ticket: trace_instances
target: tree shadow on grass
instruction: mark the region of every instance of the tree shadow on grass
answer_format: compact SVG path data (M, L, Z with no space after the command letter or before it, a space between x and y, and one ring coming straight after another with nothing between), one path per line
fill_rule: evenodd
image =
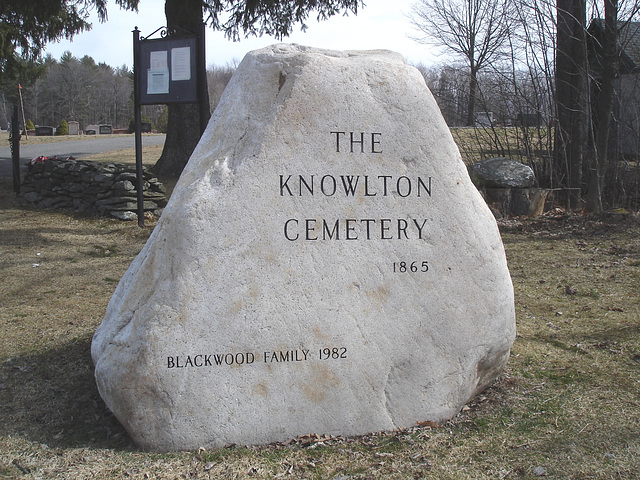
M79 338L60 347L32 356L12 357L0 365L0 435L22 437L34 442L42 443L54 448L103 448L123 450L136 449L127 433L100 398L93 376L94 369L90 354L91 338Z

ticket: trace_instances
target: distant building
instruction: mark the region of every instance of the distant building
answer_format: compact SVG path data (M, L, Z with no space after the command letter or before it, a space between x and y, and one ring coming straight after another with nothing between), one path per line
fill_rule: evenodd
M494 116L493 112L489 111L484 111L475 113L475 126L478 127L484 127L484 128L492 126L494 121Z
M614 105L613 120L611 130L611 144L620 156L633 157L637 158L640 154L640 22L618 22L619 34L619 74L616 84L616 100ZM590 67L592 76L597 80L602 71L601 45L604 34L604 19L595 19L589 26L590 41L588 46ZM592 104L596 105L598 92L596 88L592 88Z

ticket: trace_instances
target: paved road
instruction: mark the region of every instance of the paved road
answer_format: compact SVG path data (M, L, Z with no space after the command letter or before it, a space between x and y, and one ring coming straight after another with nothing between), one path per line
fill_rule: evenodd
M21 173L26 168L25 164L33 158L41 155L48 156L57 156L62 159L71 156L78 158L89 155L135 147L134 135L128 136L102 137L98 135L94 137L66 141L27 145L20 145L20 157ZM12 177L11 151L9 146L1 146L0 151L0 177ZM165 140L165 135L143 135L142 142L144 146L162 145Z

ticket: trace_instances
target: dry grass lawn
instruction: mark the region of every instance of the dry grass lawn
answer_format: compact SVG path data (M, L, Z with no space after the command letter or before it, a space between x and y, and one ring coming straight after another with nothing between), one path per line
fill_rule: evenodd
M640 227L636 217L585 218L577 216L505 221L502 230L516 294L518 334L507 369L497 382L445 425L423 425L407 430L350 438L323 437L322 432L281 444L258 447L232 446L221 449L154 455L138 451L99 397L94 383L89 344L116 284L151 232L153 223L142 229L131 223L61 211L38 211L21 205L12 194L10 181L0 184L0 266L3 280L0 314L0 479L273 479L418 479L640 479Z

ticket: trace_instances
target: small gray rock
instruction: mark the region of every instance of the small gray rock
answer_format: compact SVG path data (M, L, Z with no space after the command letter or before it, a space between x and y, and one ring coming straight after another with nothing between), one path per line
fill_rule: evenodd
M129 221L137 221L137 214L133 212L129 211L111 211L110 214L111 215L116 218L120 220Z
M534 468L533 473L536 476L540 477L547 476L548 474L546 468L542 466L538 466Z
M23 195L23 198L30 203L34 203L41 199L41 196L36 192L31 191Z
M115 189L127 191L131 191L135 190L135 186L128 180L123 180L115 183L113 187Z
M114 177L114 174L110 173L99 173L93 176L93 181L97 183L101 183L113 181Z

